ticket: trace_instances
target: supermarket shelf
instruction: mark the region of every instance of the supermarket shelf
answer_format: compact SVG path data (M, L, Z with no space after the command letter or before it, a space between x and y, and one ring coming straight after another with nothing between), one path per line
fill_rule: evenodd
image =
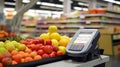
M85 17L89 17L98 16L102 16L112 18L120 19L120 17L118 16L113 16L102 14L87 14L89 15L85 15Z
M35 30L29 30L21 29L20 32L24 32L35 33Z
M120 43L120 42L113 42L114 46L117 45L119 45Z
M27 26L36 26L36 24L22 24L20 25Z
M59 28L75 28L79 29L80 28L104 28L106 26L88 26L76 25L78 26L74 25L71 25L67 26L56 26ZM38 25L35 27L40 28L48 28L49 26L48 25L42 26L44 25Z
M64 24L71 23L75 23L80 22L75 20L76 21L66 20L64 21L47 21L47 24Z
M75 29L74 31L73 31L61 30L63 31L59 30L58 32L61 33L76 33ZM48 32L48 30L35 30L37 31L35 32L44 33Z
M118 14L120 14L120 12L113 11L109 10L106 11L108 12Z
M84 21L87 23L88 22L92 23L90 22L95 22L106 23L116 24L120 24L120 22L113 21L109 21L101 20L88 20Z

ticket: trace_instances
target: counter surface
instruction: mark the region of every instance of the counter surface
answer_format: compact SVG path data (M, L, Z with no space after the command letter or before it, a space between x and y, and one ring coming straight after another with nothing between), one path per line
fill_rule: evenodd
M109 56L101 55L101 58L100 58L86 62L76 62L69 59L70 60L64 60L56 62L43 65L37 66L38 67L92 67L100 64L105 63L109 61Z

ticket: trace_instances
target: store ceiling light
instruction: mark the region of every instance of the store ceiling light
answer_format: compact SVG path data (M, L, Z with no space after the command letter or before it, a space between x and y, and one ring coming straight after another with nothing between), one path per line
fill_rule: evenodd
M60 2L64 2L64 0L59 0ZM73 1L70 2L73 3Z
M88 11L88 8L86 8L74 7L75 10L79 10Z
M6 10L16 10L13 8L4 8L4 12Z
M60 2L64 2L64 0L59 0Z
M42 3L40 2L35 3L38 5L39 5Z
M103 0L106 1L113 3L120 4L120 2L112 0Z
M23 3L29 3L31 1L29 0L22 0Z
M15 5L15 3L9 2L5 2L5 4L10 5Z
M79 2L78 5L89 6L88 4Z
M74 7L75 10L82 10L82 8L78 7Z
M40 6L40 8L48 9L55 10L61 10L63 9L59 8L48 6Z
M83 8L83 11L88 11L88 8Z
M41 5L49 6L62 8L65 6L57 4L56 4L43 2L42 1Z

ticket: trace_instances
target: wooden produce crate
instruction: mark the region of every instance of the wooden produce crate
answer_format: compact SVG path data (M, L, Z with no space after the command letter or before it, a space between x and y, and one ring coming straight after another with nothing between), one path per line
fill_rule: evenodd
M98 42L99 46L99 48L105 49L104 50L104 54L107 55L112 55L113 56L120 55L120 34L119 33L115 34L107 34L103 33L105 34L102 33L100 38Z
M109 55L113 55L113 49L112 45L112 41L111 37L112 39L111 34L101 34L100 38L98 44L99 42L99 48L100 48L104 49L104 53L102 54Z
M115 56L120 56L120 44L115 46L114 47L114 52Z
M115 28L113 27L109 27L105 28L99 29L100 33L103 34L113 34L115 32Z

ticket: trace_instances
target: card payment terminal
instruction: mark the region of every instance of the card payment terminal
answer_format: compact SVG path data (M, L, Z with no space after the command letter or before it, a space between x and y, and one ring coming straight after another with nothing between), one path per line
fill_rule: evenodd
M100 32L96 29L81 29L77 31L75 35L74 35L72 39L66 48L67 55L71 57L73 57L73 59L77 58L78 61L78 58L82 58L80 60L86 61L90 59L92 59L96 57L98 57L98 53L99 53L97 42L100 36Z

